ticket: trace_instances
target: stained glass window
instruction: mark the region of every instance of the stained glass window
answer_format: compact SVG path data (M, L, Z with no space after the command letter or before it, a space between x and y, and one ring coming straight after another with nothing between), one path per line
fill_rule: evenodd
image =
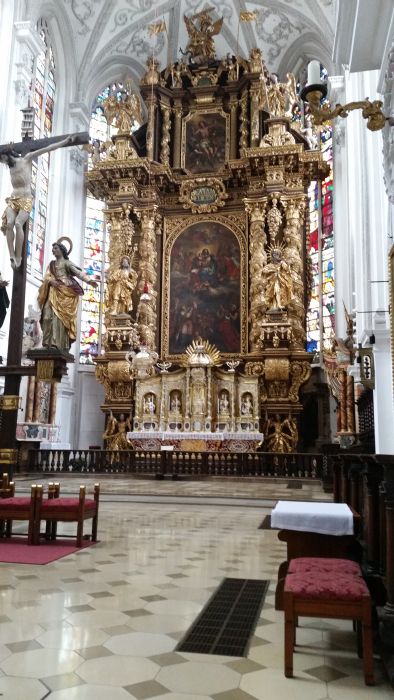
M84 294L82 304L80 342L80 364L93 364L93 358L99 353L101 346L101 339L104 329L103 299L104 295L104 271L108 263L108 252L105 237L104 215L103 211L105 203L87 195L86 204L85 239L84 244L84 271L102 280L96 289L84 284ZM107 124L102 104L105 99L111 94L116 95L119 100L125 95L125 87L119 83L106 86L97 97L92 110L90 125L90 136L95 152L95 157L100 157L100 146L117 132L116 128ZM135 123L132 130L139 128L139 124ZM93 165L91 156L90 158L89 169Z
M309 257L311 288L311 297L307 315L307 351L320 354L324 348L331 346L335 330L335 281L334 258L333 203L333 169L332 128L331 124L326 124L320 128L320 149L324 159L329 165L329 175L323 182L320 188L317 182L312 182L308 190L309 208ZM321 65L321 81L327 81L327 70ZM319 218L322 226L319 231Z
M321 149L324 160L330 165L330 172L327 178L322 182L320 204L319 200L319 188L317 182L312 182L308 190L309 204L309 248L312 283L312 291L310 304L307 315L307 350L311 352L318 352L330 346L335 332L335 291L334 258L333 205L332 141L332 126L325 126L321 131ZM319 236L319 204L321 219L321 233Z
M56 86L55 77L55 68L53 52L49 42L48 28L45 20L40 20L38 27L39 33L44 45L43 49L36 58L32 83L32 101L34 109L33 137L37 139L51 136L53 125L53 115ZM50 160L50 153L45 153L37 161L32 163L32 183L33 207L29 219L27 249L27 272L37 278L42 278L43 268L47 214L48 188Z

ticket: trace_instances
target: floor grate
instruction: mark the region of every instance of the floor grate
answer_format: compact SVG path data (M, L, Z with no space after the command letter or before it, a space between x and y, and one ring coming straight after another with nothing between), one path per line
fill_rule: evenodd
M258 528L259 529L271 529L271 515L269 514L265 516Z
M177 647L175 651L236 656L246 656L251 638L263 605L269 582L265 580L226 578L219 586Z
M287 484L286 488L290 489L302 489L302 483L299 481L295 480L291 480L287 482Z

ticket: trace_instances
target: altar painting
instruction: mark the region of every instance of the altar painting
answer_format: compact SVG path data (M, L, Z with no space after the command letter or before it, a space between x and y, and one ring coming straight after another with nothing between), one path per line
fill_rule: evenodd
M219 112L207 113L196 112L188 119L184 123L183 142L184 166L190 173L198 173L216 171L220 169L224 166L226 155L226 117L221 115Z
M240 270L241 260L239 243L234 233L228 228L220 223L207 221L189 225L176 239L172 248L170 260L169 336L169 354L183 353L194 338L200 337L214 344L221 353L240 353Z

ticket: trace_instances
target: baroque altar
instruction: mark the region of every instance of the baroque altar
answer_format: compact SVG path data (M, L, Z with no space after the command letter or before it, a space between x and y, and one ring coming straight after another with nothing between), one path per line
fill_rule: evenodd
M135 449L160 449L164 447L186 450L196 450L243 451L252 450L262 443L263 434L259 432L260 419L258 378L237 374L231 364L227 371L216 366L220 361L220 354L217 349L206 341L196 340L187 348L179 369L172 371L162 367L160 374L147 376L147 363L140 364L142 354L149 355L146 351L138 353L131 360L135 376L135 407L132 431L126 434Z
M96 358L96 376L105 388L105 400L101 408L107 417L105 438L112 449L129 449L142 433L191 435L208 433L258 437L267 452L289 452L297 450L301 387L310 377L312 356L305 351L306 310L311 292L305 218L307 188L312 180L322 180L328 172L321 154L292 119L292 110L297 101L294 76L288 75L283 83L270 73L258 48L252 50L248 58L238 56L216 57L213 37L223 25L209 9L185 20L190 39L185 53L188 57L162 68L152 54L137 93L131 89L119 99L111 94L104 106L108 122L118 127L118 133L100 149L87 176L87 187L94 196L106 201L105 217L109 244L105 318L106 332L102 354ZM190 356L202 342L211 362L190 364ZM132 131L136 121L144 125Z

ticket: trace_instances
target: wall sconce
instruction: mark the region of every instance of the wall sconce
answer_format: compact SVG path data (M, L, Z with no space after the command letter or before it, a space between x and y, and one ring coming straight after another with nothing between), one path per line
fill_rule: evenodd
M335 118L339 116L343 118L347 117L350 111L361 109L363 118L367 120L367 128L373 131L381 130L385 125L387 119L381 110L383 103L378 100L371 102L367 97L365 100L352 102L342 105L338 104L332 109L326 106L321 107L321 100L325 98L327 94L327 85L321 81L320 72L320 63L316 60L312 60L308 65L308 80L307 85L301 90L301 98L308 103L310 112L314 119L316 125L320 125L324 122ZM389 122L391 125L391 118Z

